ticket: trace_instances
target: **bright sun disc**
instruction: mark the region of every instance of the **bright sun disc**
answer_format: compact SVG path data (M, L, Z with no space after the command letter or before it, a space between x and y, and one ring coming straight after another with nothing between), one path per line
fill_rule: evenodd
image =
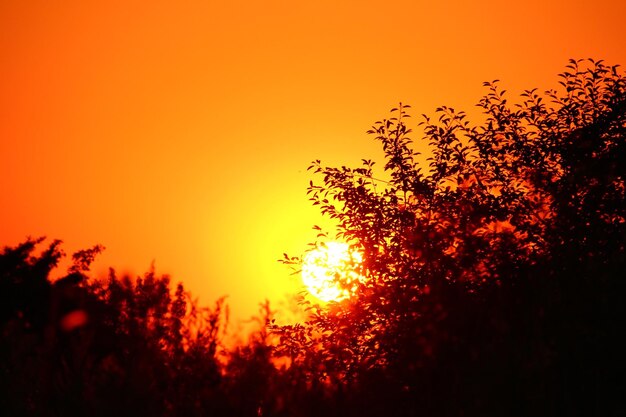
M354 269L362 262L362 256L359 252L350 249L349 244L338 242L328 242L324 246L320 246L306 254L303 259L302 272L302 280L308 291L317 298L323 301L340 301L349 297L351 293L350 283L364 280Z

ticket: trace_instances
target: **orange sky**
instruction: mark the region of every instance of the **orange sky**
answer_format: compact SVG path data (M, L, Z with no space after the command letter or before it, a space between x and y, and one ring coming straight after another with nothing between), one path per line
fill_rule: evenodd
M362 158L377 158L379 150L365 131L399 101L411 104L416 113L430 113L441 103L470 111L482 93L481 81L499 78L513 95L528 87L551 88L570 57L593 57L626 65L626 3L620 0L503 2L499 1L436 2L406 1L259 1L217 2L208 0L150 1L23 0L0 1L0 245L19 243L28 235L63 239L67 253L99 243L108 247L94 269L101 274L109 267L141 274L155 259L157 270L184 282L206 304L227 293L236 320L252 315L265 296L276 302L285 294L295 292L301 283L276 261L284 251L299 256L316 234L310 228L322 221L305 196L309 161L319 158L329 164L356 164Z

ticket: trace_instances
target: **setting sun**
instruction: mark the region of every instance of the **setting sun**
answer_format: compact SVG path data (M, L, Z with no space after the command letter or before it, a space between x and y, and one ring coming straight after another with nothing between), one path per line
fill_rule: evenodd
M328 242L307 253L303 258L302 273L302 280L310 294L323 301L340 301L350 296L356 281L364 279L354 269L362 262L362 254L350 248L348 244L340 242Z

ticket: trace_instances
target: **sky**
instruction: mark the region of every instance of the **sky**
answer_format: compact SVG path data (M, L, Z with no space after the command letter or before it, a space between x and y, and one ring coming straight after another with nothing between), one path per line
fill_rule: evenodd
M17 244L29 236L63 240L67 254L99 243L107 247L92 269L100 277L112 266L121 273L142 274L154 263L157 271L180 281L206 306L226 294L235 323L256 314L258 303L267 298L278 308L303 287L299 277L277 262L283 252L301 256L315 237L314 224L329 225L307 199L306 188L313 176L305 169L315 158L327 165L357 165L362 158L380 160L381 152L366 131L400 101L411 105L416 116L444 104L477 116L475 105L484 91L481 82L498 78L513 97L526 88L553 89L569 58L594 58L626 66L626 3L620 0L574 1L338 1L242 1L182 0L178 1L0 0L0 246Z

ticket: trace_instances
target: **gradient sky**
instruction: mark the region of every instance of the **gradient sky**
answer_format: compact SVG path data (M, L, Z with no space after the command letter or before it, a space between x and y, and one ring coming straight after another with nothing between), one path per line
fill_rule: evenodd
M171 1L1 0L0 5L0 245L16 244L30 235L63 239L67 253L101 242L107 249L93 269L103 275L108 266L141 275L155 260L157 271L182 281L205 305L227 293L235 320L250 317L266 296L278 304L283 295L295 293L302 283L277 261L283 252L300 256L316 235L310 226L323 223L305 195L310 175L305 171L310 161L317 158L330 165L355 165L362 158L379 158L380 151L365 131L400 101L411 104L415 113L430 113L441 104L471 111L483 92L482 81L499 78L513 97L527 87L553 88L568 59L591 57L626 65L626 2L620 1L394 1L232 1L191 0Z

